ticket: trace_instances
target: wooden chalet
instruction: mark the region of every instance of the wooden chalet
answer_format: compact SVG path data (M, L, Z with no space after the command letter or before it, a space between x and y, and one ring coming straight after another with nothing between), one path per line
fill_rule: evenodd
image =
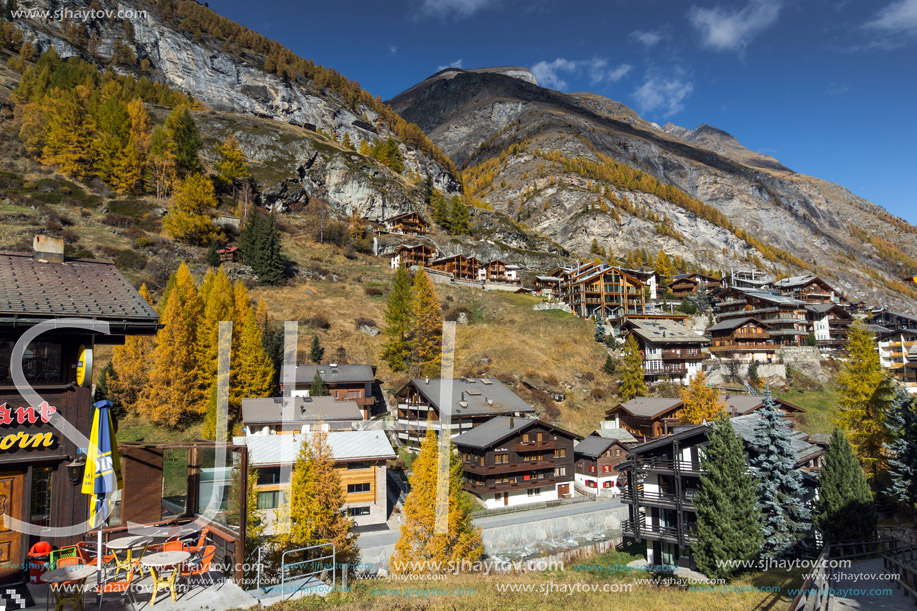
M693 274L684 274L673 276L668 283L668 287L669 291L679 298L695 294L706 293L716 287L720 286L721 280L714 277L695 273Z
M770 335L768 326L751 317L742 317L726 319L708 328L707 333L711 338L710 353L722 358L735 359L746 362L756 361L764 363L774 363L777 347Z
M540 275L535 277L534 286L535 290L540 296L547 297L556 297L559 295L560 289L561 278L554 276L548 276Z
M0 604L8 608L22 607L9 598L22 581L30 547L40 539L67 546L84 537L78 526L86 522L89 498L80 491L86 447L94 411L92 399L93 355L97 346L118 345L132 335L153 336L159 328L159 316L110 261L65 258L63 239L36 235L31 253L0 253L0 513L32 525L25 530L9 526L0 529L0 585ZM111 517L112 526L137 517L139 488L125 479L120 515ZM42 529L74 527L79 534L51 537L41 534ZM155 498L142 500L154 508L157 521L161 516L161 488ZM14 380L19 371L30 388L25 389ZM21 360L14 362L14 355L21 350ZM58 427L66 424L70 431Z
M498 416L454 438L453 442L461 457L464 474L464 488L479 498L486 507L494 508L569 498L574 495L574 447L579 436L537 419L511 416Z
M429 262L428 267L434 270L452 274L453 279L475 281L478 277L478 260L473 257L469 258L461 254L456 254L435 259Z
M429 233L430 229L430 225L418 212L406 212L389 218L384 221L387 232L411 235L417 235Z
M471 378L439 379L424 378L411 380L395 393L397 405L398 438L411 449L418 449L428 427L428 414L432 413L432 426L437 430L450 430L453 436L478 426L497 416L510 416L519 417L535 414L535 408L524 401L498 380L486 378ZM441 403L441 392L451 399L445 404Z
M221 262L235 262L237 259L238 248L235 246L229 246L218 250L217 252L219 256Z
M628 314L645 314L646 296L646 286L639 278L618 268L599 263L587 263L573 268L557 268L551 272L550 277L560 278L557 295L559 299L571 307L574 313L584 318L589 318L597 315L604 319L619 317Z
M521 266L514 264L507 264L504 269L507 282L518 282L520 279L520 274L522 270Z
M578 443L574 449L575 467L575 482L579 492L599 496L617 496L619 491L616 484L619 473L616 468L619 463L626 459L629 444L619 439L605 437L596 432L588 436Z
M801 346L808 334L806 307L807 303L795 298L766 292L733 288L727 288L720 292L713 309L718 321L734 318L744 318L751 317L768 326L770 336L778 346Z
M794 298L807 303L839 303L841 299L837 292L826 282L817 276L804 275L781 279L773 283L774 287L781 295Z
M888 310L885 308L871 309L869 320L870 324L883 327L891 331L899 331L907 329L917 329L917 316L914 316Z
M396 269L402 265L409 269L415 266L420 267L426 267L433 259L435 255L435 250L430 246L426 244L420 244L413 246L401 244L394 252L391 257L391 268Z
M743 416L756 412L764 406L763 397L758 395L748 395L721 393L720 398L725 405L725 412L732 418ZM791 428L795 426L798 416L806 412L803 408L785 400L773 397L784 414L784 419Z
M696 508L695 501L703 469L700 459L702 449L707 443L709 428L706 424L679 429L670 435L630 447L627 460L618 465L623 502L629 507L629 517L621 524L625 541L645 545L647 563L674 565L696 569L691 547L696 541ZM795 468L803 472L805 492L798 502L805 503L813 501L818 484L811 472L819 468L824 448L806 441L806 433L793 431L791 435L791 446L796 456ZM761 418L753 413L732 419L733 427L747 447Z
M376 404L376 366L367 364L332 364L309 364L296 366L293 388L289 389L292 396L307 397L314 378L318 374L327 388L330 396L339 401L352 401L358 405L363 414L365 419L370 417ZM287 390L281 380L281 391Z
M638 439L660 437L668 434L679 422L683 401L679 399L667 398L636 397L613 408L607 412L607 418L615 423L615 428L623 428Z
M653 320L629 320L621 326L625 333L633 336L638 344L643 357L644 373L646 378L651 381L667 379L687 384L694 375L702 369L702 363L706 355L703 349L711 343L707 337L693 332L680 323L662 318Z
M818 348L824 352L835 352L846 344L848 328L853 323L853 316L839 304L830 302L812 304L805 306L809 332L815 335Z
M486 270L486 280L493 282L508 282L507 271L507 266L505 262L498 259L493 259L481 267Z
M265 434L310 432L320 428L326 431L352 431L355 423L362 422L365 418L366 411L353 400L337 400L332 396L290 396L292 397L245 398L241 400L242 418L243 424L248 434Z

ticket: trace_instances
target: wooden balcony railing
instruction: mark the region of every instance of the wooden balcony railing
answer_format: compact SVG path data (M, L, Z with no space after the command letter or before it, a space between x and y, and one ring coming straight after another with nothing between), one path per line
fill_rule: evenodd
M527 452L543 450L553 450L555 447L555 441L536 441L515 443L512 449L516 452Z
M484 475L491 474L516 473L520 472L541 470L554 468L555 464L553 459L548 460L532 461L523 461L512 463L489 465L483 465L472 463L463 463L463 470L467 472Z

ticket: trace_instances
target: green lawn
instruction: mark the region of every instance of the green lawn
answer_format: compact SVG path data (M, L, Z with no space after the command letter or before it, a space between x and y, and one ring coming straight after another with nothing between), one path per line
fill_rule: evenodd
M834 425L833 418L838 406L839 396L838 391L830 386L817 391L803 391L793 390L776 393L778 397L806 409L804 421L801 425L801 429L809 433L829 433L833 431Z

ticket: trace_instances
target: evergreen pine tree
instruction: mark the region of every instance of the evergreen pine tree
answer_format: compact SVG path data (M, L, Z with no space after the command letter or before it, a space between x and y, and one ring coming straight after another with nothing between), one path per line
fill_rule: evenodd
M283 283L286 277L287 263L281 252L281 238L279 230L276 225L276 219L273 212L268 215L266 226L257 245L259 253L257 259L259 263L256 274L260 283L270 285L278 285Z
M847 437L861 461L871 482L875 482L879 474L886 466L884 444L890 440L884 417L894 400L894 387L881 365L873 334L866 328L858 318L849 328L846 351L848 355L836 377L840 393L840 407L836 423L847 433Z
M310 358L313 363L321 363L323 359L324 355L324 349L321 345L320 341L317 335L318 334L314 334L311 346L310 353Z
M747 374L748 382L751 387L755 389L759 388L762 382L758 372L758 363L756 360L752 360L748 367Z
M647 390L644 379L643 359L634 336L630 334L626 339L624 349L624 355L621 370L621 380L619 384L619 393L621 401L625 402L635 397L646 396Z
M441 306L430 277L421 269L416 274L413 287L412 316L415 325L412 335L412 350L411 354L412 364L416 368L419 375L434 377L439 373L441 361L442 331L442 317Z
M126 411L132 413L139 413L138 401L142 390L147 386L151 359L155 338L147 336L132 335L125 338L124 344L114 347L111 362L114 375L109 377L107 398ZM152 305L152 296L144 283L139 289L139 293L146 301Z
M682 417L690 424L700 424L705 421L710 422L714 420L719 412L724 410L726 406L725 402L721 399L718 389L707 386L706 377L702 369L691 378L688 386L680 389L679 394L684 404L682 410Z
M594 316L595 327L594 334L594 338L596 342L603 343L605 339L605 326L604 321L600 314L596 313Z
M138 411L156 424L176 428L194 419L199 412L189 405L188 397L194 396L198 383L200 365L196 359L195 345L198 325L202 316L202 306L192 276L186 264L182 263L175 274L176 282L159 320L166 326L157 333L151 360L149 380L138 401Z
M431 213L433 220L445 230L451 232L452 226L450 216L450 203L440 191L434 189L431 196L430 205Z
M603 369L606 374L610 375L614 375L616 371L616 365L615 361L609 353L606 357Z
M209 266L214 267L219 267L221 261L219 253L219 244L215 241L211 241L206 254L206 261Z
M757 504L755 483L747 468L742 444L725 412L720 412L711 426L707 445L702 452L701 465L703 470L694 502L697 511L696 534L697 541L692 547L695 561L699 569L710 578L728 579L741 569L728 563L756 559L762 543L761 516Z
M893 438L885 447L889 454L889 471L892 482L891 492L897 500L917 510L917 401L903 389L898 387L894 403L887 416L887 425Z
M203 146L199 131L187 108L175 108L167 117L163 126L168 137L171 141L175 157L175 166L179 177L183 177L189 174L200 173L203 169L199 157L199 153Z
M453 196L451 200L449 215L449 223L451 233L460 235L470 233L470 216L468 208L459 196Z
M410 479L410 492L405 502L401 533L390 562L393 573L421 572L424 568L432 569L438 561L445 571L449 562L477 562L483 554L480 528L474 527L471 518L472 501L462 488L463 476L462 466L457 453L453 452L450 442L448 451L450 455L448 518L448 528L446 533L436 534L435 529L437 481L438 477L439 443L432 427L428 427L417 458L413 461Z
M767 388L764 396L763 405L756 413L759 417L752 439L748 443L749 464L751 472L756 481L759 506L762 515L763 541L761 552L764 558L777 558L787 556L801 540L811 532L811 510L807 507L801 471L795 468L796 454L792 448L790 434L776 401Z
M264 214L257 210L253 210L248 219L239 237L239 247L244 263L252 267L253 271L260 268L260 263L258 257L265 230L266 222Z
M384 315L385 323L383 333L385 340L383 347L382 358L393 371L404 371L409 365L411 350L410 336L414 325L412 310L412 282L410 274L402 264L396 271L391 287Z
M319 372L317 371L313 378L310 386L309 397L328 396L329 392Z
M844 541L860 541L873 539L876 533L877 517L872 494L861 465L854 454L852 447L841 429L835 428L823 459L822 470L819 479L820 488L815 507L815 524L822 533L824 543Z

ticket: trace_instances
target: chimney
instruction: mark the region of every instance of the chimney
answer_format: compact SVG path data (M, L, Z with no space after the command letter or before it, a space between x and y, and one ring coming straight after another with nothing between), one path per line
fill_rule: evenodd
M461 401L465 401L465 392L463 391L461 391Z
M428 386L430 379L427 375L427 377L425 377L425 382Z
M53 237L42 235L35 235L33 241L33 258L40 261L47 262L62 263L64 260L64 243L62 238Z
M514 417L512 416L510 416L509 421L509 428L512 429L514 428Z

